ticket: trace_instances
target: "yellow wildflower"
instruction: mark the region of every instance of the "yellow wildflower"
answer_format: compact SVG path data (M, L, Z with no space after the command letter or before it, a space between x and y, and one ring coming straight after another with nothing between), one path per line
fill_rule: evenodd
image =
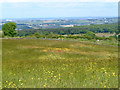
M20 84L23 85L23 83Z
M103 87L106 88L106 85Z
M113 73L113 76L115 76L115 73Z

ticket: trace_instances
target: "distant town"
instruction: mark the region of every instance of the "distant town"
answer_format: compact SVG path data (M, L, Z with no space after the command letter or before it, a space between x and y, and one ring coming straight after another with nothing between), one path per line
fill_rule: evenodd
M117 23L118 19L117 17L109 18L106 17L102 18L76 18L72 17L74 18L48 18L44 19L40 18L39 20L39 18L33 19L6 19L0 20L0 29L2 29L2 25L3 25L8 22L16 22L17 24L17 30L29 29L33 29L48 28L54 28L67 27L71 27L85 25L89 25L94 24L92 25L99 24L106 24L113 23Z

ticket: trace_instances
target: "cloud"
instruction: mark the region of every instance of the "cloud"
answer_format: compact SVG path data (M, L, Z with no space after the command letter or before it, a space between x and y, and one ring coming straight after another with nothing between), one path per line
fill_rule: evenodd
M119 0L0 0L1 3L12 2L119 2Z

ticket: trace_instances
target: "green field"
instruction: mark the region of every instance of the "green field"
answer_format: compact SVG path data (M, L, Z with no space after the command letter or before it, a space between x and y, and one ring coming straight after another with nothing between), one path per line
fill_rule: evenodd
M26 39L16 40L12 39L3 39L2 44L2 77L3 75L2 86L4 88L117 88L118 86L118 50L117 46L111 47L113 46L107 46L90 44L86 44L78 42L70 41L47 40L33 39L34 40Z

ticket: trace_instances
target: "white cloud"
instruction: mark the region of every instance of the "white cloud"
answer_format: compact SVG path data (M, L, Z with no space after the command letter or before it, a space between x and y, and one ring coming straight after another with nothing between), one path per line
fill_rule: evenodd
M0 0L0 2L119 2L119 0Z

